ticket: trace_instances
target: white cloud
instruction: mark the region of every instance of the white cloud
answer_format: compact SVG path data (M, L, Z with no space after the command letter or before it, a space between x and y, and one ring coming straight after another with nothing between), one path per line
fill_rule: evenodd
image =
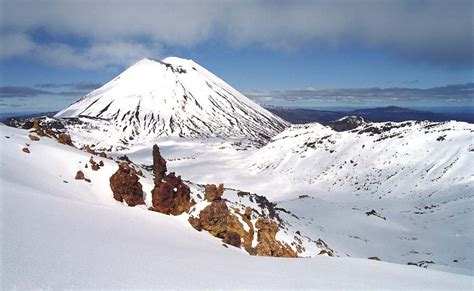
M116 42L118 38L128 43L135 42L139 39L145 39L149 42L166 45L190 47L212 39L237 47L255 44L278 50L294 50L313 44L332 46L355 43L370 47L389 47L407 57L437 63L471 65L473 47L472 0L433 0L429 1L407 0L354 0L272 1L258 0L230 1L206 0L202 1L182 0L171 1L129 0L94 1L90 0L74 1L52 0L39 1L17 0L2 0L1 31L15 31L27 34L40 28L59 38L73 36L86 39L94 43Z
M10 33L3 36L0 47L0 60L13 58L27 54L33 50L34 44L29 38L26 34L20 33Z
M127 66L135 62L144 57L159 55L160 47L157 45L147 45L122 41L118 41L96 42L84 48L76 48L64 43L50 43L44 44L35 42L25 34L19 33L8 35L3 43L0 55L0 59L6 59L16 57L22 57L46 64L62 67L71 67L83 69L95 69L118 65Z

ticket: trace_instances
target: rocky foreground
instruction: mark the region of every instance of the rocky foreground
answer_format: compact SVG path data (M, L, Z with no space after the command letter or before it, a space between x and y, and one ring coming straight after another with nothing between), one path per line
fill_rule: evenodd
M156 288L214 288L219 289L242 288L250 289L261 288L346 288L470 289L473 277L410 266L363 259L341 258L321 256L305 259L291 259L251 256L244 250L222 242L205 231L198 232L187 222L192 213L198 213L201 221L203 209L215 201L224 200L231 213L235 205L245 217L246 207L253 208L250 221L262 239L269 234L256 220L262 215L269 218L273 215L270 207L260 207L265 201L257 196L226 188L222 194L222 187L212 185L207 192L205 187L185 180L191 191L190 198L196 202L187 213L175 216L147 210L154 205L150 193L155 187L151 166L129 163L137 172L122 167L126 175L136 174L141 185L145 205L139 204L133 207L123 207L134 195L123 195L123 203L116 200L110 186L110 179L117 171L125 158L103 153L95 154L59 143L54 138L40 137L34 132L0 126L2 155L0 167L2 226L2 263L1 280L3 289L60 289L83 288L91 289ZM281 212L279 203L273 208L283 222L276 235L277 240L290 246L291 230L297 227L302 232L308 221L301 217L301 209L294 213ZM303 242L307 251L299 257L317 253L316 244ZM316 202L318 206L322 202L305 197L305 204ZM75 179L78 171L82 172L83 179ZM227 235L230 241L236 242L233 235ZM246 223L239 220L247 234ZM383 219L376 217L372 219L386 223ZM286 206L294 208L295 201ZM258 241L253 241L252 247L256 247ZM151 156L151 147L146 153ZM362 217L373 218L363 213ZM26 147L30 153L23 152ZM244 238L241 243L249 240Z
M189 215L188 221L197 231L205 231L217 238L227 245L243 249L251 255L281 257L295 257L304 252L303 239L300 233L294 233L290 243L277 239L277 233L285 228L285 222L277 214L285 209L276 209L265 197L240 191L229 191L238 201L232 201L223 197L225 190L224 185L208 184L204 186L199 186L200 192L191 194L191 189L182 179L173 172L167 174L166 161L161 155L158 146L154 145L152 150L153 158L153 164L150 171L154 177L153 181L154 187L151 192L152 198L152 206L148 209L169 215L180 215L184 213ZM129 206L145 204L143 197L142 186L139 181L139 175L143 175L139 167L131 162L121 161L117 172L110 177L110 186L116 200L120 202L124 202ZM333 256L333 251L325 245L320 254Z
M172 171L168 173L165 160L161 155L157 144L152 147L153 164L149 166L137 165L124 156L113 159L104 152L93 150L94 145L83 145L80 150L92 155L84 167L98 172L104 165L103 161L96 158L104 158L117 161L118 169L109 177L111 191L114 199L130 207L142 205L146 206L144 190L140 180L152 176L153 188L150 193L152 198L148 210L168 215L186 215L191 226L198 231L205 231L216 238L221 239L224 244L245 250L248 254L258 256L291 257L322 255L334 256L334 251L327 246L321 239L315 240L301 233L280 217L279 213L291 213L285 209L277 208L263 196L247 192L229 189L225 189L223 184L218 185L212 184L198 185L190 183L191 187ZM32 121L29 136L32 141L37 141L42 137L50 138L60 143L76 148L68 134L61 129L46 126L37 119ZM80 170L75 174L75 179L91 183L91 179Z

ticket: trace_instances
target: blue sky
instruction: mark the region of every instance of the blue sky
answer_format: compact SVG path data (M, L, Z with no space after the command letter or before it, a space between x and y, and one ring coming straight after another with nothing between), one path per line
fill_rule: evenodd
M407 106L462 106L473 105L473 57L472 2L457 0L450 1L384 0L344 1L143 1L20 1L1 0L0 103L2 111L52 109L58 109L103 83L111 79L127 67L143 57L163 58L170 55L193 59L247 95L262 103L298 107L400 105ZM392 88L404 88L403 94Z

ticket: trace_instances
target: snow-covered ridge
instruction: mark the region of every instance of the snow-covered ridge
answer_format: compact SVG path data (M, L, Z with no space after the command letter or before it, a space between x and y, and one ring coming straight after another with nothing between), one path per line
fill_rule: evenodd
M446 194L456 191L465 192L469 189L474 189L474 172L469 165L474 164L474 125L461 122L447 122L441 123L408 121L399 123L388 122L384 123L367 123L349 131L337 132L328 127L316 123L292 126L273 138L268 144L253 154L249 159L248 166L256 172L265 172L283 176L298 184L313 184L319 192L336 193L344 192L359 195L365 192L375 198L387 196L421 196L442 193Z
M284 129L288 123L256 104L210 72L193 61L169 56L161 61L147 59L143 59L100 88L88 94L56 114L55 118L88 117L81 122L89 122L93 119L101 122L97 131L103 136L108 137L106 141L109 145L126 144L148 141L160 136L200 137L222 137L245 138L260 142L264 142ZM69 131L74 132L75 126L69 126Z
M118 167L114 161L94 156L95 161L101 161L105 164L97 171L85 167L89 162L91 155L47 138L32 142L27 131L2 126L1 133L2 162L0 166L2 213L2 258L3 262L2 283L8 289L53 288L57 289L78 288L165 288L288 288L417 288L469 289L472 284L472 276L468 276L364 259L316 257L290 260L255 257L249 256L237 248L225 248L220 241L205 233L196 232L186 221L186 216L169 216L150 211L141 206L127 207L114 200L109 185L109 178ZM80 169L91 179L90 183L74 179L75 172ZM149 192L152 185L151 179L146 176L140 179L144 186L143 190ZM29 147L30 153L22 152L23 147ZM309 221L297 226L310 225Z

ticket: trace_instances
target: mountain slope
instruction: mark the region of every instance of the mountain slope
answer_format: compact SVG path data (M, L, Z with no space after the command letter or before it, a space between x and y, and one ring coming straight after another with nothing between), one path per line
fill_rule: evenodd
M160 136L168 136L195 137L199 136L244 138L264 142L285 128L287 123L241 94L223 81L191 60L169 57L162 61L147 59L143 59L100 88L90 93L55 115L56 118L87 117L84 121L92 119L100 120L99 131L107 131L112 144L119 142L123 144L147 141ZM70 125L70 130L73 131L74 127Z
M2 162L0 166L2 230L2 264L1 279L3 289L55 289L86 288L90 289L145 288L212 288L219 289L242 288L250 289L261 288L360 288L469 289L472 285L472 277L388 263L357 259L319 257L306 259L286 259L253 257L236 248L225 248L219 241L205 233L195 232L183 216L173 217L146 210L146 207L126 207L113 199L108 184L108 177L118 168L114 162L103 158L104 166L98 171L84 168L91 155L43 137L38 141L30 141L27 131L0 126ZM73 180L76 169L82 169L92 182ZM25 144L29 142L30 154L21 151ZM28 169L28 176L24 176L24 169Z
M436 123L408 121L400 123L367 123L351 131L337 132L328 127L317 124L295 125L276 136L264 147L251 156L247 165L257 173L276 175L280 174L285 178L281 181L291 181L296 184L293 190L304 184L313 189L317 188L319 193L327 193L333 198L338 193L350 193L353 198L363 195L377 199L385 197L405 197L442 196L457 192L467 194L474 186L474 172L471 166L474 162L473 125L467 123L455 122ZM300 194L306 194L302 186Z
M292 212L288 215L282 214L292 227L314 239L322 238L339 256L366 258L370 256L377 256L386 261L404 264L430 262L429 269L460 268L462 272L472 274L474 259L471 251L474 245L472 221L474 196L474 173L471 166L474 162L474 125L460 122L435 123L410 121L401 123L363 123L355 129L339 132L319 124L294 125L273 138L267 145L259 149L236 150L228 143L211 144L205 141L163 141L159 143L164 156L169 158L168 168L179 173L196 183L224 183L227 187L246 190L263 195L280 207ZM145 149L133 149L126 154L135 162L149 164L151 160Z

